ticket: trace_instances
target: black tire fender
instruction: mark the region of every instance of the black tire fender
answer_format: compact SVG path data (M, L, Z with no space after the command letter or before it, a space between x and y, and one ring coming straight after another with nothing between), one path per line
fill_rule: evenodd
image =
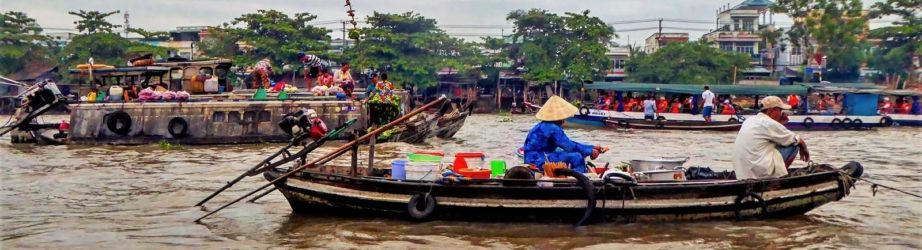
M831 128L835 129L839 129L841 128L843 124L842 120L838 119L839 118L834 118L831 122L830 124Z
M739 120L737 118L733 117L732 117L728 119L728 122L739 122Z
M863 128L863 121L860 119L857 118L852 121L852 128L855 129L859 129Z
M881 118L879 122L879 125L883 127L889 127L893 125L893 123L894 123L892 118L888 116L885 116Z
M625 128L625 129L630 127L630 123L626 120L620 120L619 119L618 124L621 128Z
M184 118L178 117L174 117L169 121L168 126L168 131L171 136L175 138L182 138L188 136L188 131L189 127L188 123ZM176 130L176 126L180 126L180 129Z
M663 122L661 121L660 121L655 124L655 128L659 129L663 129L665 127Z
M584 175L573 170L568 168L560 168L554 170L554 174L561 176L568 176L577 179L577 185L581 187L586 193L587 205L583 215L579 221L574 225L578 227L586 224L592 216L595 206L596 208L597 201L595 195L596 191L595 187L590 179Z
M411 197L408 203L408 212L411 217L417 220L424 220L429 219L431 215L432 215L437 204L435 197L430 194L426 193L417 193Z
M813 126L815 122L814 121L811 117L806 117L803 121L803 125L807 130L812 129Z
M123 111L119 110L108 114L108 119L106 119L106 124L108 129L114 133L122 136L126 135L130 132L132 124L131 117L129 114ZM118 125L121 124L121 126Z
M666 117L662 116L658 116L656 120L661 121L662 121L666 120Z
M579 114L584 116L589 115L590 111L589 107L584 106L579 109Z

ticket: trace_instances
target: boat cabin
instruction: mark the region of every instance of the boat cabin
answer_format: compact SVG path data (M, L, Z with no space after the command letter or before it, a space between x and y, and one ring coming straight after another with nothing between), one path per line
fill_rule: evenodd
M165 84L170 91L184 91L194 94L217 93L227 91L231 91L232 87L229 83L228 74L232 65L231 61L226 59L219 59L215 60L155 63L150 66L104 67L91 69L85 68L69 69L69 74L78 76L77 82L80 86L77 95L84 95L89 92L91 88L98 86L120 86L127 87L133 83L145 88L160 84ZM213 81L217 83L212 86L206 87L206 81Z

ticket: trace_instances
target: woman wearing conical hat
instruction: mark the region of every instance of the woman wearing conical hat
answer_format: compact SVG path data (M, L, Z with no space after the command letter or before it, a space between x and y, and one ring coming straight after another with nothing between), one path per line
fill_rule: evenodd
M585 157L597 158L599 154L607 152L609 147L594 146L576 142L569 139L562 129L565 119L573 116L578 112L577 108L558 96L552 96L541 108L535 116L541 121L528 132L524 147L524 156L526 164L531 164L543 171L545 162L564 162L575 171L583 173L587 172ZM557 152L557 147L563 150Z

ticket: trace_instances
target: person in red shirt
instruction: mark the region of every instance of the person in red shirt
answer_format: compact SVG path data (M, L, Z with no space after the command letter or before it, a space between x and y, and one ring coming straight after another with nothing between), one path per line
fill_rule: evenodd
M672 104L670 112L673 113L680 113L681 107L682 105L678 98L674 98Z
M899 108L899 113L904 114L910 114L911 112L911 102L908 98L904 98L902 103Z
M731 115L736 114L735 108L734 108L729 99L725 99L723 103L723 107L722 114L726 114Z
M882 114L886 114L893 113L894 107L889 97L884 97L883 101L880 106L880 113Z
M795 113L798 108L799 102L799 98L796 94L792 93L787 97L787 101L788 103L792 108L794 112L795 110Z
M665 113L668 106L668 102L665 97L660 97L660 98L657 103L657 112L659 113Z

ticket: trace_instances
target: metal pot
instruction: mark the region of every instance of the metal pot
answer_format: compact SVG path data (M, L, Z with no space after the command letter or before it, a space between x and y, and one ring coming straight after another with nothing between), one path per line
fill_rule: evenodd
M687 181L684 170L679 169L677 170L660 170L641 172L635 172L634 174L638 181Z
M689 158L659 158L657 159L647 159L631 160L631 166L634 172L643 172L655 170L672 170L683 165Z

